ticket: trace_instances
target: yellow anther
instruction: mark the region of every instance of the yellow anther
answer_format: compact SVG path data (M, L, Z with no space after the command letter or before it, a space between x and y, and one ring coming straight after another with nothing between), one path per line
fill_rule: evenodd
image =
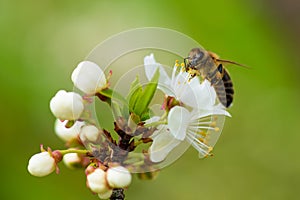
M181 67L185 67L185 64L183 63L181 63Z
M221 129L219 127L215 127L214 129L215 131L219 131Z
M175 65L177 67L181 66L176 62Z
M211 123L210 126L212 127L216 127L216 122L215 121Z
M201 131L198 133L204 137L206 137L206 132L205 131Z
M179 61L180 60L175 60L175 63L178 63Z
M199 141L203 143L204 143L204 139L202 138L198 138Z

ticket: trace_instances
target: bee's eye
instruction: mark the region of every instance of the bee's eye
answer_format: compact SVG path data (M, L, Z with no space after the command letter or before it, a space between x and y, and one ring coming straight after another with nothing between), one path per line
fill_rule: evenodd
M204 53L200 51L197 55L196 55L198 60L201 60L203 58L204 54Z

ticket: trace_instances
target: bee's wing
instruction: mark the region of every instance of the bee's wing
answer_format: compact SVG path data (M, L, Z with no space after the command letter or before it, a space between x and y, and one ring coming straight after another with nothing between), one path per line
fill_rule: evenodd
M216 59L217 62L224 64L231 64L243 67L249 69L251 68L247 66L233 61L226 60L220 59Z

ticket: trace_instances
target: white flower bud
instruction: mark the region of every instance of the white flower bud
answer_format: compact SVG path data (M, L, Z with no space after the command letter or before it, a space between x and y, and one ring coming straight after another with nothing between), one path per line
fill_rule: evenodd
M59 138L60 138L64 141L66 141L66 142L77 138L77 136L78 136L82 126L85 124L84 122L76 121L73 125L72 127L68 128L65 127L67 122L69 122L66 120L62 122L58 118L55 123L55 132Z
M96 126L90 125L86 125L88 126L83 126L81 129L80 134L80 138L82 142L85 142L87 140L92 142L96 142L99 136L99 132L98 128L94 127Z
M65 120L75 120L79 118L84 109L83 101L82 98L79 94L72 92L67 92L63 90L61 90L56 93L56 95L51 99L50 104L50 108L52 112L58 119Z
M107 185L105 177L105 173L102 169L98 168L96 170L91 173L87 175L87 182L88 186L91 190L92 191L96 193L103 193L107 191L109 189Z
M65 154L63 158L63 161L66 166L71 169L74 169L76 165L77 165L81 162L81 158L79 157L77 153L67 153L69 154Z
M90 61L84 61L80 63L79 63L75 70L73 72L71 78L75 86L83 92L87 94L94 94L106 87L107 81L105 75L101 69L97 64Z
M42 177L48 175L54 171L56 167L55 159L51 156L49 152L42 152L32 156L29 161L28 168L27 168L30 174L31 174L38 177Z
M102 193L98 193L98 197L101 199L107 199L111 197L113 190L112 189L108 189L107 191Z
M130 172L125 168L121 166L116 166L118 167L113 167L108 169L107 172L107 181L110 187L115 188L123 188L129 186L131 182L132 177L131 176Z

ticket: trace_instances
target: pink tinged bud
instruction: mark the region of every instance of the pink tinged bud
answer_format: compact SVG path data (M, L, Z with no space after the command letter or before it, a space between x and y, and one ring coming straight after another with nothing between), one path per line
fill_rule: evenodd
M56 150L52 152L52 156L57 164L59 162L63 159L63 157L62 153L58 150ZM50 152L50 150L47 151Z
M68 122L67 120L63 121L63 122L57 119L55 123L55 132L59 138L66 142L69 141L76 139L79 134L81 127L85 124L84 122L76 121L72 127L68 128L66 128L66 123Z
M71 78L75 86L83 92L87 94L94 94L100 91L106 87L107 85L107 81L104 73L100 67L95 63L90 61L82 61L84 62L79 63L75 70L73 72Z
M87 175L87 184L89 188L90 188L92 192L99 193L104 193L108 191L109 189L106 182L105 175L106 175L104 171L102 169L98 168L91 173Z
M99 132L98 128L94 127L96 126L90 125L86 125L88 126L83 126L81 129L80 134L80 138L82 142L86 142L88 141L92 142L96 142L99 137Z
M92 165L88 165L85 170L85 172L86 176L90 174L95 171L95 167L91 164Z
M129 171L125 168L121 166L116 166L118 167L113 167L108 169L107 172L107 181L110 187L115 188L122 188L127 187L130 185L132 177Z
M56 168L56 164L55 160L49 152L42 152L32 156L29 161L28 168L27 168L30 174L31 174L34 176L41 177L46 176L53 172Z
M72 92L67 92L63 90L61 90L56 93L56 95L51 99L50 104L50 108L54 116L61 120L75 120L79 118L82 113L84 109L83 101L81 96L79 94Z
M107 190L108 191L102 193L98 193L98 197L101 199L109 199L111 196L113 192L113 191L114 190L111 189Z

